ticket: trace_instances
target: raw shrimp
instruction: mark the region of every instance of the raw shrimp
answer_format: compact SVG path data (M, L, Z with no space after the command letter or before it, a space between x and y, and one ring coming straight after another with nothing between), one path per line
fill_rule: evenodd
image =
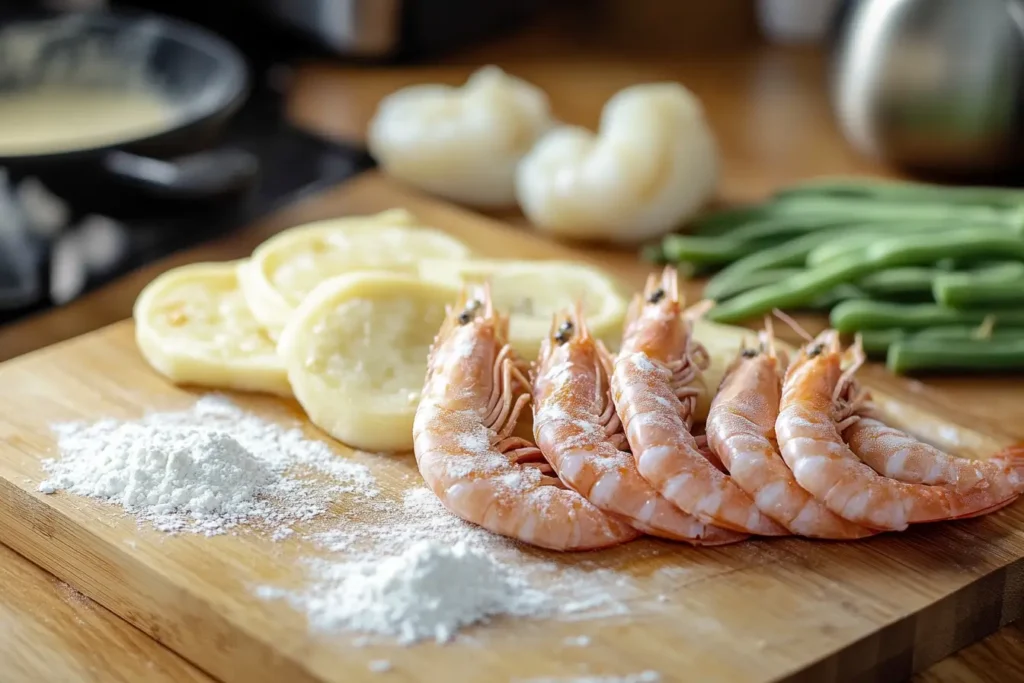
M725 373L710 408L706 423L708 443L721 460L736 483L751 496L760 510L793 533L806 537L836 539L856 539L872 535L876 532L850 522L833 513L800 486L779 453L775 442L775 428L786 361L785 354L777 354L769 318L758 349L743 347Z
M654 490L640 475L626 443L625 436L611 400L608 385L611 358L604 346L592 337L578 305L575 310L554 318L549 336L543 342L534 377L534 434L538 446L563 481L603 511L627 518L631 525L652 535L703 545L717 545L743 540L746 535L705 524L679 510Z
M967 492L978 487L991 487L991 494L996 498L1010 498L1024 491L1024 477L1022 477L1020 457L1008 460L998 455L988 460L977 460L952 456L901 431L893 428L874 418L863 415L843 431L843 437L858 458L880 474L907 483L950 486L960 492Z
M865 359L861 348L853 347L853 364L845 371L841 368L842 356L838 332L827 329L803 347L788 369L784 380L776 433L782 456L799 484L835 513L855 523L879 530L903 530L910 524L973 516L1006 504L1007 499L994 489L1003 487L974 487L967 491L957 491L954 487L907 483L882 476L859 459L841 437L842 432L859 419L856 413L862 407L864 396L856 393L852 376Z
M414 420L414 452L421 476L447 509L463 519L497 533L541 547L558 550L580 550L602 548L633 540L640 533L620 519L605 514L576 492L564 487L542 460L539 450L528 440L511 435L520 414L530 401L529 386L522 365L507 342L508 318L494 311L488 285L472 300L463 292L448 314L431 349L424 389Z
M659 280L654 274L648 280L643 296L633 299L621 350L616 358L611 382L613 400L641 475L662 495L682 510L707 523L741 532L763 535L787 535L787 531L761 512L748 494L699 452L697 440L691 433L693 409L701 389L700 374L709 361L708 352L691 337L689 322L682 316L676 270L668 266Z

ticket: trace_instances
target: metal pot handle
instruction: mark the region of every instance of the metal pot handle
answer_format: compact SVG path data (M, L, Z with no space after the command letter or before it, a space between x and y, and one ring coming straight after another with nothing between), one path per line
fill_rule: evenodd
M178 199L208 199L243 191L253 184L259 173L259 162L256 156L246 151L233 148L217 148L167 160L146 157L118 150L113 151L103 156L104 169L121 179L148 190L157 196Z

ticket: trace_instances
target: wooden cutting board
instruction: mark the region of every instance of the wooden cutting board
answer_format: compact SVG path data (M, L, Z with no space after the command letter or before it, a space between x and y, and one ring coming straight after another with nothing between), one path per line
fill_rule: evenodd
M1020 617L1024 603L1024 503L977 520L927 526L858 543L828 543L780 538L704 550L647 539L608 551L565 555L523 549L522 562L548 560L567 570L579 566L607 569L630 589L629 613L582 621L504 619L468 630L469 639L441 646L429 643L408 647L380 644L357 647L351 635L309 635L304 617L283 602L255 598L254 585L298 586L306 579L301 561L315 551L300 535L277 543L259 535L169 536L140 526L111 506L65 494L46 496L35 490L44 475L40 460L55 455L50 423L74 419L133 418L150 411L187 408L202 392L173 387L149 369L135 349L131 322L124 322L0 365L0 539L216 677L228 681L499 681L625 675L653 669L666 681L765 683L772 681L897 681ZM1013 440L991 424L966 421L928 390L869 367L864 378L894 422L963 455L983 456ZM485 255L564 258L571 253L509 227L440 204L379 188L344 206L370 212L402 204L468 241ZM339 457L360 461L372 469L385 501L400 501L403 490L420 484L412 457L354 453L331 441ZM296 404L264 396L237 396L237 403L271 420L302 419ZM370 515L339 499L337 514ZM388 659L391 671L372 674L369 661ZM633 287L645 268L634 266L632 275L617 267ZM588 636L588 647L569 647L566 638Z

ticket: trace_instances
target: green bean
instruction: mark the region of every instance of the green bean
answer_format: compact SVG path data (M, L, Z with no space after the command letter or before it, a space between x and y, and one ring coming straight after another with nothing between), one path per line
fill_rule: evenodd
M935 301L943 305L955 308L963 308L977 306L1005 306L1024 303L1024 263L1012 262L964 272L942 274L934 280L932 292Z
M840 302L852 299L858 299L865 298L865 293L854 285L847 283L843 283L836 286L830 290L812 299L800 307L808 310L819 311L828 311Z
M868 356L873 358L884 355L892 344L903 339L911 333L903 328L883 328L885 329L864 330L858 332L861 340L862 348Z
M740 226L770 217L769 204L755 204L712 211L699 216L689 223L687 233L704 236L716 236L725 234Z
M959 325L979 325L988 317L992 316L997 329L1001 326L1024 326L1024 310L1012 308L983 308L972 310L961 310L949 308L936 303L908 304L858 299L840 302L830 311L830 325L840 332L850 333L872 329L901 328L908 329L918 329L936 326Z
M663 248L662 243L651 243L643 246L641 250L641 257L643 260L654 264L661 265L669 263Z
M774 308L793 308L805 306L837 285L855 280L864 270L862 264L856 262L836 264L839 267L827 266L802 272L781 282L746 291L720 304L709 311L708 317L715 322L726 323L737 322L769 312Z
M668 235L662 243L662 248L666 259L670 262L686 262L702 265L719 265L737 260L771 244L766 240L734 240L727 236L717 237L709 237L686 235Z
M917 234L927 235L943 233L958 232L965 234L976 229L985 230L1003 230L1013 238L1013 233L998 225L966 225L952 223L924 222L908 222L895 227L878 224L868 224L865 228L855 231L847 231L840 233L837 239L827 241L814 249L807 255L806 266L813 267L824 264L833 258L841 257L849 252L866 247L879 241L879 237L890 237Z
M665 258L671 261L683 261L718 264L734 261L767 247L771 247L787 239L811 232L833 228L857 229L859 224L843 219L801 216L782 220L769 218L742 225L725 234L715 236L676 234L666 236L662 242L661 249Z
M870 230L850 234L840 235L836 238L820 245L809 252L804 265L810 268L817 267L835 258L842 257L851 252L865 248L879 239L879 233Z
M772 238L779 240L819 230L858 225L860 221L847 217L808 215L787 217L769 217L765 219L752 222L738 227L727 234L728 238L746 240L766 238Z
M1024 241L999 229L976 229L967 234L957 233L937 233L924 239L919 235L906 235L881 239L864 249L835 258L820 266L803 272L779 283L768 285L744 292L712 309L708 315L713 321L723 323L736 322L767 313L773 309L806 305L809 301L839 284L853 282L868 274L892 267L934 263L953 254L966 257L994 256L1013 257L1024 260Z
M943 232L926 235L904 235L889 237L878 241L864 249L864 256L875 266L874 270L888 267L932 264L952 256L968 259L997 258L1009 260L1024 260L1024 239L1000 229L976 227L968 231ZM852 254L851 258L857 258L857 254Z
M706 290L716 291L721 289L728 290L737 286L732 281L745 279L749 274L757 271L800 266L804 264L808 253L816 246L836 236L835 230L810 233L775 246L766 248L736 261L722 269L708 281Z
M719 301L751 289L776 282L792 276L802 271L802 268L777 268L752 271L742 276L721 281L716 281L713 277L706 285L703 293L705 298Z
M908 221L921 222L932 221L941 222L995 224L1003 225L1019 231L1024 227L1024 210L1017 207L999 207L965 204L961 205L941 202L909 203L874 201L852 198L810 197L775 200L772 204L772 216L778 217L808 215L823 216L833 215L863 222L883 222L895 225Z
M857 286L870 297L878 299L899 300L912 299L926 301L932 300L933 283L938 275L943 275L946 271L933 267L909 266L875 272L865 276L857 282Z
M901 328L866 329L859 332L864 350L871 356L884 355L889 347L896 342L910 337L934 340L968 340L982 338L990 338L995 340L1020 338L1024 340L1024 327L996 327L983 336L979 325L941 325L917 330Z
M932 339L914 336L897 341L889 347L886 358L887 368L895 374L908 374L913 372L934 371L1011 371L1024 369L1024 337L962 340Z
M1015 189L995 187L953 187L935 184L855 178L833 177L800 183L775 193L772 199L790 199L800 197L853 197L873 200L915 202L934 201L959 204L975 204L1010 207L1024 205L1024 192Z

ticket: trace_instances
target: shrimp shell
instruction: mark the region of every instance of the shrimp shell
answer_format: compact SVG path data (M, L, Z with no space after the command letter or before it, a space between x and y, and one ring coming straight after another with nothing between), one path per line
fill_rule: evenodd
M857 397L851 396L852 374L862 361L862 352L857 350L858 362L844 373L842 369L838 332L827 330L806 345L788 369L784 380L776 433L782 456L799 484L833 512L850 521L875 529L903 531L910 524L967 517L1001 506L1008 501L994 499L989 489L976 487L962 493L950 486L933 486L899 481L882 476L861 461L841 437L841 433L858 418L854 413L860 406Z
M706 423L706 431L709 444L725 465L734 481L751 496L760 510L793 533L806 537L830 539L858 539L873 535L874 531L852 523L833 513L799 485L780 454L774 440L782 380L780 369L786 364L776 353L772 336L769 332L763 335L760 349L741 348L736 359L727 370L710 408Z
M608 377L611 360L607 350L591 336L578 305L575 310L554 318L550 334L543 342L534 377L534 433L537 444L562 481L604 511L627 519L633 527L652 535L702 545L719 545L742 540L748 536L705 524L679 510L654 490L639 474L631 454L623 450L627 445L608 390Z
M467 301L465 292L449 312L431 349L423 394L414 420L414 452L421 476L447 509L463 519L496 533L553 550L588 550L616 545L636 538L640 533L620 520L605 514L576 492L565 488L557 478L548 475L550 468L540 460L540 452L530 441L511 435L519 415L530 401L529 385L507 340L508 318L495 313L487 285L476 299Z
M949 486L961 494L986 488L994 501L1012 502L1024 489L1024 478L1021 474L1019 461L1004 461L998 456L988 461L954 457L901 431L888 426L874 418L862 416L843 431L843 437L859 459L880 474L906 483Z
M655 277L649 278L644 294L644 301L634 298L621 351L615 361L612 377L613 400L641 475L662 495L680 509L707 523L745 533L764 535L787 535L787 531L759 510L750 496L699 452L698 442L691 433L692 412L700 389L692 386L706 367L707 351L697 346L681 313L676 270L670 267L663 272L660 285ZM703 355L704 361L694 361Z

